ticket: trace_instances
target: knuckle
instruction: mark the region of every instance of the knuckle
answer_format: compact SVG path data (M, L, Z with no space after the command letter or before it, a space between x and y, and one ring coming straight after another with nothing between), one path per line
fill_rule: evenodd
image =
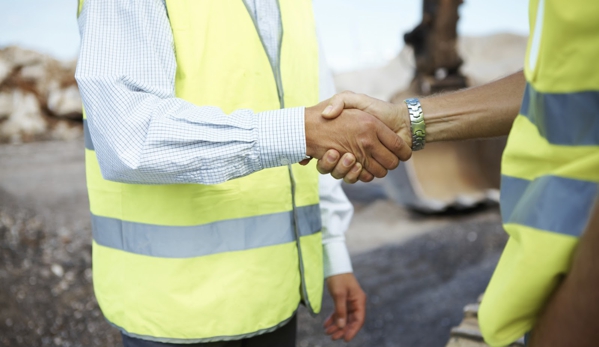
M358 140L361 147L367 150L371 150L373 148L374 144L371 138L367 137L362 137Z
M345 291L341 289L334 289L331 291L331 295L335 297L340 298L345 295Z
M403 141L399 136L395 136L393 141L392 145L396 151L397 151L401 150L404 146L404 142Z
M390 162L389 165L390 163L389 169L391 170L396 169L399 165L400 161L399 158L395 157L393 157Z
M377 125L376 119L374 117L367 114L363 114L362 117L362 122L361 126L364 127L368 127L368 129L376 129Z

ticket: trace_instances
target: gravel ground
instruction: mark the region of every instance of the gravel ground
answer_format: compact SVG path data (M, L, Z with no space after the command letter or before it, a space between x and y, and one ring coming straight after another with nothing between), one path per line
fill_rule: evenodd
M91 236L84 185L82 143L56 143L0 147L0 346L120 346L120 335L105 322L94 298L91 280ZM414 215L386 201L361 201L348 235L348 245L352 254L355 272L369 298L367 323L350 346L444 346L449 336L449 329L461 321L463 305L474 301L484 289L506 239L495 208L482 209L473 213L430 217ZM325 294L323 313L314 320L301 308L298 346L331 346L344 344L331 342L322 332L322 323L332 309L331 299Z
M44 218L34 212L9 204L17 200L4 191L0 191L0 273L0 346L115 346L120 344L120 336L105 322L94 298L92 286L90 229L70 230L63 228L58 229L46 226L43 222Z
M462 318L462 310L466 304L476 302L477 297L484 291L507 239L501 225L496 222L461 222L433 231L400 245L383 247L353 257L354 270L368 296L366 325L348 346L444 346L449 338L450 328L459 324ZM323 335L321 325L333 308L332 301L327 295L324 301L323 314L313 321L305 311L301 312L299 347L335 346L342 344L333 342Z

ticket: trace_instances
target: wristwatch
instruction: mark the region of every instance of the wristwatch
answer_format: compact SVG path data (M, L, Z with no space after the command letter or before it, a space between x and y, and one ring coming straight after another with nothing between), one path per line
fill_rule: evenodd
M425 139L426 133L423 113L421 105L417 98L412 98L404 100L405 104L406 103L411 122L412 144L412 150L417 151L423 149L425 145Z

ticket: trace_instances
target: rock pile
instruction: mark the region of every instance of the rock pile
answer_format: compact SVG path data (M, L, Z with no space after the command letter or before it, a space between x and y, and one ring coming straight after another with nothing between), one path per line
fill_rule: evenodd
M81 101L74 76L76 62L61 62L40 53L15 47L8 47L0 50L0 142L18 142L49 139L71 139L81 136Z

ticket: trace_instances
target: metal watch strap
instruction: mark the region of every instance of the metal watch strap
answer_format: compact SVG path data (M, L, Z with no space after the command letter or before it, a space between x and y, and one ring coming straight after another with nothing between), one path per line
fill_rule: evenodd
M423 113L421 105L417 98L412 98L404 100L405 104L406 103L411 122L412 144L412 150L417 151L423 149L425 145L425 139L426 133Z

